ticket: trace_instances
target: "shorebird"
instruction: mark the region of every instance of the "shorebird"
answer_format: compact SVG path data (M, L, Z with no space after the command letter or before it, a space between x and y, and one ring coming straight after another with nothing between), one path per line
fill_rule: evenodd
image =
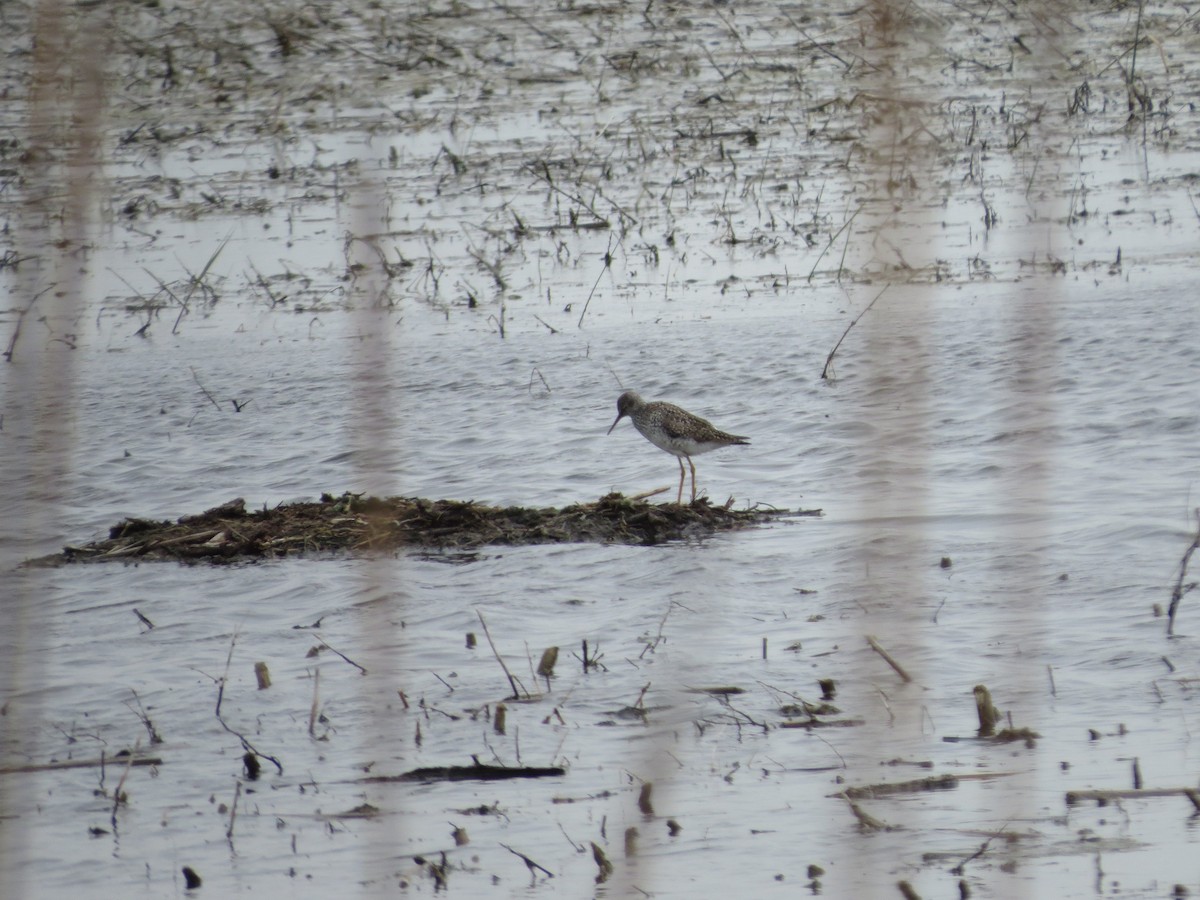
M708 421L672 404L658 401L646 402L634 391L625 391L617 400L618 415L608 432L609 435L623 417L629 416L637 430L650 442L661 449L676 456L680 466L680 479L677 503L681 503L683 486L686 474L683 463L685 457L691 470L692 486L691 500L694 504L696 497L696 468L690 457L726 446L750 444L748 438L720 431Z

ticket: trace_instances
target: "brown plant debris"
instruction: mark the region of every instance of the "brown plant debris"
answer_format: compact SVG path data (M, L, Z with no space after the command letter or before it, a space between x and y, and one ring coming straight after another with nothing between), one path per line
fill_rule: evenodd
M703 537L721 531L745 528L784 516L819 516L820 510L795 511L753 508L739 510L713 505L703 498L689 505L652 503L611 492L597 501L556 508L492 507L470 501L380 498L345 493L338 497L323 493L319 502L295 502L248 512L241 497L197 515L184 516L173 522L128 518L111 527L108 539L64 547L63 553L28 561L27 565L53 566L66 563L123 560L235 561L332 552L369 553L413 548L462 551L493 544L514 545L545 543L590 542L651 545L669 541Z
M528 778L558 777L566 774L566 769L557 766L541 767L520 766L516 767L494 766L476 762L472 765L418 768L402 774L393 776L367 776L355 780L351 783L372 784L407 782L460 781L474 780L485 781L495 781Z
M949 790L955 789L960 781L956 776L947 774L928 778L896 783L887 783L847 788L839 794L849 799L876 799L883 796L899 794Z
M1196 811L1200 813L1200 792L1190 787L1179 787L1175 788L1107 790L1077 790L1067 792L1065 798L1067 806L1072 806L1087 800L1095 800L1101 805L1126 799L1142 799L1184 796L1192 803Z

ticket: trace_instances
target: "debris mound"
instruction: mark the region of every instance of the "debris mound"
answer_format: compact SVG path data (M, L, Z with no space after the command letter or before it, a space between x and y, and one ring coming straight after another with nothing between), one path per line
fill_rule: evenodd
M108 539L65 547L62 553L31 561L25 565L56 565L75 562L161 560L229 562L335 552L372 553L412 549L465 551L488 545L591 542L645 545L705 537L717 532L750 527L781 516L820 515L821 510L793 511L756 507L740 510L713 505L703 498L689 505L648 503L644 498L611 493L591 502L556 508L495 507L468 501L370 497L346 492L337 497L324 493L318 502L295 502L248 512L243 499L235 499L197 515L182 516L174 522L128 518L111 527Z

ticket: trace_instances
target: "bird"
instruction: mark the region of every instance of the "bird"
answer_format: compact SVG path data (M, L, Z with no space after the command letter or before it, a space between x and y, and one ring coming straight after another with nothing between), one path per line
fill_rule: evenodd
M692 485L691 501L694 505L696 498L696 468L690 457L726 446L750 444L747 437L727 433L719 430L706 420L670 403L658 401L646 402L635 391L625 391L617 400L618 415L606 434L610 434L623 417L628 416L638 431L655 446L677 457L680 468L680 479L677 504L681 503L683 486L686 474L683 463L686 458L691 471Z

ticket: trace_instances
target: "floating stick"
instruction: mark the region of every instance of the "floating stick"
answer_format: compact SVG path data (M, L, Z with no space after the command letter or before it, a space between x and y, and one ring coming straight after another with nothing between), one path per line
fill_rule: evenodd
M891 657L889 653L880 646L874 636L868 635L867 640L872 649L880 655L902 679L905 683L913 680L906 671Z

